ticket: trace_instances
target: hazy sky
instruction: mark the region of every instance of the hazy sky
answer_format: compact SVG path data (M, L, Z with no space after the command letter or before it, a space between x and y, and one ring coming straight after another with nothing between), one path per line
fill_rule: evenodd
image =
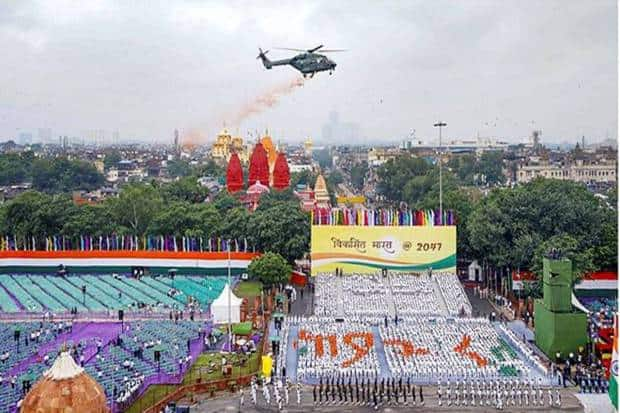
M319 140L330 110L338 111L342 122L356 122L365 138L395 141L404 139L415 129L418 137L435 137L432 123L441 118L449 124L444 134L451 138L497 135L516 142L535 127L543 130L543 141L575 140L583 134L590 141L617 137L617 13L615 0L488 0L378 2L374 1L174 1L0 0L0 140L14 137L22 130L35 132L38 127L52 127L54 134L78 135L86 129L119 130L121 136L155 141L170 140L174 129L200 135L209 143L227 119L268 91L294 80L298 75L291 66L265 70L256 57L259 44L264 50L276 47L310 48L320 44L349 51L330 55L339 65L332 76L322 72L280 100L277 105L243 120L239 133L269 127L275 139L298 140L309 135ZM271 50L271 58L290 57L290 52Z

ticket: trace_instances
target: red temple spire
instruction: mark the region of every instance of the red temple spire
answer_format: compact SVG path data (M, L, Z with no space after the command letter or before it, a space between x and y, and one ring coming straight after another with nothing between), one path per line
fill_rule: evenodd
M261 143L257 143L254 149L250 158L249 174L249 178L248 182L253 183L257 181L266 186L269 186L269 177L270 173L269 168L269 164L267 154L262 144Z
M242 190L244 185L243 178L243 172L240 160L237 154L233 153L230 158L228 165L226 179L227 188L229 192L233 193Z
M273 178L274 188L279 190L283 190L289 187L290 183L290 173L288 164L284 153L280 152L277 157L274 168L273 173Z

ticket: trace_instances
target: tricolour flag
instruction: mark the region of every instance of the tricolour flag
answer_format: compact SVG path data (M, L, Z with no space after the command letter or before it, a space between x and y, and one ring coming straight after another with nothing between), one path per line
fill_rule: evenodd
M609 386L609 396L614 407L617 412L618 408L618 383L619 379L618 342L618 317L617 313L614 317L614 334L612 352L612 356Z

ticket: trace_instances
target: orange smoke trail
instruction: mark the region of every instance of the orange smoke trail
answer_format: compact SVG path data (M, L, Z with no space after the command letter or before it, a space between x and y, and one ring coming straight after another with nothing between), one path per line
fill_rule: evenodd
M242 121L251 116L262 113L266 109L276 106L282 96L292 93L296 89L304 85L304 80L301 76L283 84L275 86L270 90L255 98L241 107L237 113L231 117L231 124L234 126L238 126Z
M256 97L252 100L240 106L237 111L231 111L226 115L222 116L216 124L221 125L225 125L229 128L233 127L238 127L244 120L254 115L259 114L277 105L282 97L291 93L296 89L304 85L304 81L303 77L298 77L291 80L273 87L269 90ZM203 131L203 127L192 127L182 132L181 143L183 147L191 147L207 143L207 139L206 132Z
M200 130L194 129L190 129L183 132L181 139L181 145L185 148L190 148L203 143L206 141L206 138Z

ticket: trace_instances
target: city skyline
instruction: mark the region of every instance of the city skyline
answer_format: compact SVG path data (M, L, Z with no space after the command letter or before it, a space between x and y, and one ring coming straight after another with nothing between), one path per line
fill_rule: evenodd
M433 121L447 120L446 139L493 136L517 143L535 129L543 129L543 142L598 141L617 138L617 11L615 2L501 2L456 3L452 2L404 2L388 9L375 7L371 2L330 4L316 1L299 6L265 3L261 6L214 2L133 3L131 7L111 0L83 3L26 1L0 5L0 44L5 54L0 62L0 139L7 140L29 132L36 138L38 129L54 130L53 142L58 135L81 136L84 130L120 131L120 138L171 143L174 129L182 130L182 139L210 144L224 124L239 132L270 129L278 139L298 142L309 136L320 142L331 111L338 111L343 122L358 125L361 143L407 140L414 129L419 137L434 138ZM280 86L296 80L298 74L288 67L265 70L255 58L259 45L273 58L289 57L289 52L273 50L273 46L310 47L321 44L349 51L330 56L339 64L333 76L323 73L284 93ZM263 96L276 94L266 107L250 107Z

